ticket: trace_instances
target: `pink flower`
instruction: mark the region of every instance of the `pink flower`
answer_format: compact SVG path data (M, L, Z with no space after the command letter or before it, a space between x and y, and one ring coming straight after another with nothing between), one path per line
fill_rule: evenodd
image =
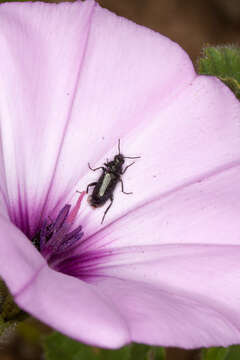
M0 5L0 100L1 158L0 274L6 282L20 307L63 333L86 343L112 348L118 347L131 341L188 348L239 343L240 333L240 106L232 93L217 78L197 76L188 57L178 45L158 34L104 10L93 1L56 4L30 3L9 3ZM132 195L122 194L119 186L114 193L114 202L102 225L101 221L105 207L94 210L87 202L87 196L77 202L76 190L82 191L101 174L89 171L88 162L94 167L100 166L117 153L117 142L120 137L123 155L141 157L123 176L125 191L133 191Z

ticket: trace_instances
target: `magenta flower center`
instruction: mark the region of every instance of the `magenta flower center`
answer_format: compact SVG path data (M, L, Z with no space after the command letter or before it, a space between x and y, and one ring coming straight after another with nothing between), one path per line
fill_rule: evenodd
M60 210L55 220L51 220L50 218L44 220L40 228L32 239L32 242L46 260L51 267L59 271L63 264L67 259L71 258L74 252L79 245L83 234L81 225L73 229L73 224L81 204L81 201L86 192L82 192L75 206L71 211L71 205L67 204ZM65 272L68 273L67 268Z

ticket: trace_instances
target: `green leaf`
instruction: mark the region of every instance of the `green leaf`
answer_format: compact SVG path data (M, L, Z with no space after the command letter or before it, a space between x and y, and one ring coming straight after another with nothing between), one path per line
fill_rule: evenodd
M201 360L239 360L240 358L240 346L230 346L232 347L224 348L220 347L216 348L204 349L202 352L202 356Z
M203 49L203 55L198 61L198 70L199 74L206 75L212 75L217 77L225 83L234 93L240 99L240 47L234 46L222 46L210 47L210 46Z
M164 348L158 347L152 347L147 345L141 344L132 344L131 347L131 355L130 359L133 360L164 360L165 358L165 352Z
M46 360L81 360L79 359L87 360L108 360L112 359L117 360L130 360L130 350L129 346L122 348L118 350L105 350L87 346L56 332L53 333L44 339L44 348L45 352Z
M131 360L139 359L140 360L146 360L148 355L148 353L151 348L151 347L148 346L143 344L132 344L131 347Z
M0 346L6 344L11 339L15 332L16 328L20 321L24 320L27 314L22 311L15 303L13 298L8 289L4 281L0 277Z
M111 359L118 360L129 360L131 359L130 354L130 347L128 346L124 347L120 348L122 349L114 350L107 350L103 349L99 350L99 359L102 360L113 360Z
M14 301L13 297L9 291L6 285L2 279L0 279L0 314L3 321L7 323L8 322L17 322L23 320L27 317L27 314L20 309L16 304Z
M3 319L1 315L0 316L0 338L3 333L5 329L5 324Z
M155 352L155 355L153 359L156 360L165 360L166 355L165 350L163 347L157 347L153 348ZM151 359L152 358L148 359L151 360Z
M92 349L61 334L56 332L54 332L45 338L43 346L44 346L46 360L76 360L81 359L88 360L92 360L97 359Z
M132 344L128 346L123 347L117 350L109 350L96 348L87 346L69 338L59 333L55 332L50 335L44 339L44 343L43 343L45 354L45 359L48 360L117 360L165 360L165 354L163 348L153 347L148 346L139 344Z
M229 351L229 348L212 348L208 349L204 349L202 353L202 360L227 360L227 356Z
M229 352L227 356L226 360L239 360L240 358L240 346L232 346L229 348Z
M8 343L11 339L15 332L16 326L17 326L16 322L12 321L8 321L6 322L0 314L0 347Z

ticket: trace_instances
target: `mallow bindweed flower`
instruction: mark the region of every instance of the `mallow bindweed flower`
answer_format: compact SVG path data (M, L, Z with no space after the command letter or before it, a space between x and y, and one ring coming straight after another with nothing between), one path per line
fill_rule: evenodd
M197 76L187 55L178 45L163 36L115 15L99 6L92 0L82 2L55 4L31 3L9 3L0 5L0 101L1 159L0 276L5 280L19 306L34 316L69 336L86 343L115 349L131 341L189 348L217 345L227 345L240 342L240 105L230 90L214 77ZM116 154L118 139L121 139L121 151L126 156L141 156L123 176L125 191L134 193L129 195L122 194L120 184L114 193L114 202L102 225L101 220L106 206L95 210L88 204L87 195L76 193L86 190L87 184L96 181L100 173L90 171L87 164L97 168ZM126 159L126 166L132 161Z

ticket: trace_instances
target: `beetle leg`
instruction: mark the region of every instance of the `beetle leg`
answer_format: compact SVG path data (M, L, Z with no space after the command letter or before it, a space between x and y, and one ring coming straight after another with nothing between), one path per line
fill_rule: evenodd
M122 176L126 171L127 169L135 163L136 162L132 162L130 165L126 166L122 173Z
M90 163L88 163L88 166L90 170L94 171L102 169L104 172L105 168L104 167L100 167L96 168L95 169L90 166Z
M122 192L125 194L133 194L133 192L125 192L124 190L123 183L122 179L119 179L119 180L121 183Z
M93 183L88 184L86 191L87 194L88 192L89 187L94 186L98 183L97 182L93 182Z
M105 211L102 219L101 224L102 224L104 220L106 215L113 203L113 195L111 195L110 199L111 203L110 204Z

